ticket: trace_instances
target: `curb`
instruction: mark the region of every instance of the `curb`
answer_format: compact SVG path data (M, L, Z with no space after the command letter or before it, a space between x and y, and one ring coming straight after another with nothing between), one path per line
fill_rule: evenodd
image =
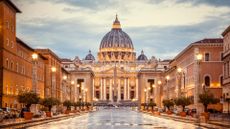
M214 128L216 127L209 127L212 126L220 126L216 128L220 128L221 127L227 128L230 128L230 125L226 124L217 123L213 122L203 123L198 123L197 120L194 119L194 120L187 118L173 117L174 116L161 115L157 116L147 112L140 112L142 113L150 115L154 117L169 119L178 121L182 122L189 123L202 127L209 128Z
M76 113L67 115L54 117L48 118L47 117L45 118L25 121L14 123L4 124L0 124L0 128L4 129L5 127L5 129L12 128L16 129L19 128L24 128L38 125L43 124L45 124L51 122L58 121L70 118L72 118L83 115L88 113L90 112L83 112L81 113Z

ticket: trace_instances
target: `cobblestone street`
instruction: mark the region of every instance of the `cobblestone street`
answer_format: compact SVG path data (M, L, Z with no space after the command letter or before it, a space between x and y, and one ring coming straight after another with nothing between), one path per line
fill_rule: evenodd
M34 127L29 128L32 129L48 129L46 128L53 129L73 129L71 128L80 129L131 129L129 128L136 129L187 129L193 129L200 128L190 123L185 123L167 119L150 116L146 114L141 113L129 110L130 109L103 109L101 110L78 117L65 120L56 122L53 122L46 124Z

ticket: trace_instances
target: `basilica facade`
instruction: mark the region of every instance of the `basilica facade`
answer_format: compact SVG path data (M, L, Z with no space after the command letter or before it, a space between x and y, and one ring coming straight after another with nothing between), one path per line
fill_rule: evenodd
M112 25L112 29L102 38L96 60L89 50L89 52L83 60L78 57L72 60L70 59L62 59L62 64L64 69L68 71L71 75L71 79L73 80L74 88L76 96L74 96L72 101L83 101L92 102L119 103L134 102L141 103L151 101L160 104L161 93L160 95L161 74L167 69L169 64L169 60L162 61L152 56L149 60L142 49L140 56L136 56L134 45L129 35L122 30L120 22L117 15Z

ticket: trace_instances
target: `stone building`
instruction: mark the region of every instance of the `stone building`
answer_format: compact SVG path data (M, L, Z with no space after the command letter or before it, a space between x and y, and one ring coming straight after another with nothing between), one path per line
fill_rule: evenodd
M38 54L35 62L32 57L35 52L33 48L29 47L28 45L18 38L16 38L16 14L21 12L11 1L7 0L1 0L0 3L0 61L0 107L20 108L24 105L19 104L17 100L17 96L19 92L27 90L29 91L32 90L37 93L38 93L41 98L44 98L44 91L43 93L44 85L44 62L46 58ZM36 64L36 69L34 68Z
M204 90L208 90L214 94L216 98L221 98L222 94L222 77L223 79L222 71L223 63L222 59L223 45L223 39L218 38L216 39L205 39L192 43L188 46L174 58L172 62L170 62L170 66L169 70L165 72L165 76L169 76L168 80L167 80L169 84L166 83L164 86L164 89L170 89L169 94L171 99L178 97L182 95L189 97L193 100L194 104L191 108L197 108L193 106L198 106L203 107L199 103L199 94L203 93ZM198 108L201 110L203 108ZM167 95L168 94L162 94Z
M97 55L97 61L90 51L87 56L82 60L77 57L73 60L65 59L62 62L63 67L68 71L73 74L72 77L73 81L76 82L77 87L79 87L76 93L80 93L81 87L84 87L82 89L87 89L88 98L87 101L89 102L93 101L109 103L121 103L134 101L136 102L139 100L140 103L151 101L160 102L160 100L156 97L161 95L157 91L152 88L155 84L155 89L157 89L157 82L160 78L161 72L167 69L169 61L160 61L153 57L149 60L145 55L143 50L137 58L132 41L128 34L123 31L121 27L120 22L116 16L115 20L113 23L112 29L103 37L99 47L99 51ZM80 100L82 99L78 97L76 101ZM143 94L147 94L145 98Z
M224 36L223 55L224 66L223 73L223 95L224 101L226 101L226 99L230 99L230 26L228 26L222 34L223 38ZM228 102L224 102L224 112L229 112L230 110L228 106Z
M56 99L61 100L61 83L63 79L62 74L61 59L53 52L49 49L35 49L35 51L39 54L43 56L47 59L45 62L45 71L44 75L45 81L45 87L44 89L46 99L48 97L58 98Z

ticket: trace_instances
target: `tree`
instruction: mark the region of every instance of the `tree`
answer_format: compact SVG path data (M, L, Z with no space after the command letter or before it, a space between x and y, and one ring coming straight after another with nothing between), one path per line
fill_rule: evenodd
M46 108L47 106L50 112L52 108L55 104L56 105L60 104L60 101L57 99L55 98L50 97L52 98L46 98L41 101L41 104L45 106Z
M164 106L168 108L168 111L172 105L173 107L174 105L174 104L173 100L165 99L167 100L163 100L162 102Z
M209 93L206 91L204 93L199 95L199 102L203 104L204 107L204 111L207 112L208 103L209 104L215 104L219 102L219 100L215 98L214 99L214 95Z
M156 106L156 103L155 103L151 101L152 102L148 103L148 106L152 108L153 111L153 107Z
M186 105L187 106L191 104L191 103L190 99L186 97L178 97L180 98L176 98L174 101L177 106L182 106L182 111L184 111Z
M17 97L19 103L24 103L28 111L30 111L30 108L32 104L38 104L40 98L39 97L37 94L31 91L28 92L28 91L24 92L19 93L19 95Z
M71 101L67 100L63 102L63 105L67 107L67 110L71 110L71 106L73 105Z
M73 103L73 105L75 108L76 111L78 109L76 108L81 106L81 102L78 101L78 102Z

